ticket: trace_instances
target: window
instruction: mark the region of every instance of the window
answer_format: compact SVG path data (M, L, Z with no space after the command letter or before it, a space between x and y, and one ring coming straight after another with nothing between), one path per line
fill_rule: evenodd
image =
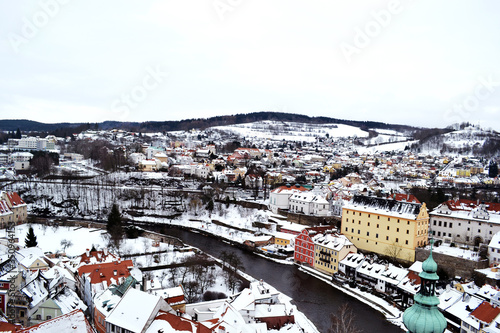
M395 242L397 243L398 242L398 238L397 237Z
M358 234L360 234L360 230L358 230Z
M397 232L399 232L399 228L397 228Z
M467 231L470 231L470 227L469 228L468 226Z
M361 212L360 211L359 216L361 216Z
M378 223L376 227L379 228L379 224Z
M434 227L436 224L436 220L434 220L433 223Z
M438 226L441 227L442 225L442 221L439 221L439 222Z
M405 240L405 244L408 245L408 240Z
M449 227L452 228L453 224L452 222L449 222Z
M482 232L481 231L481 229L478 229L478 233Z
M346 227L345 229L346 233L348 231L348 227Z
M354 229L352 227L351 232L354 233Z
M439 236L441 236L441 232L439 230L438 235Z
M370 222L369 223L368 221L367 226L370 226Z
M400 223L400 219L397 219L397 223Z
M361 223L360 219L358 222L359 226Z
M376 237L377 239L379 235L379 234L377 232Z
M380 216L377 216L377 219L380 219Z
M46 320L48 320L52 318L50 315L47 315L46 318Z
M443 225L445 227L447 227L447 222L445 221Z
M389 236L386 236L386 240L388 241L389 240Z
M388 221L390 221L390 218L388 218Z
M390 230L390 226L387 226L387 230Z
M409 234L409 230L406 230L406 234Z
M367 232L367 236L369 236L369 232Z
M36 320L41 320L42 318L43 317L39 314L36 315Z
M369 219L371 216L371 214L368 214Z

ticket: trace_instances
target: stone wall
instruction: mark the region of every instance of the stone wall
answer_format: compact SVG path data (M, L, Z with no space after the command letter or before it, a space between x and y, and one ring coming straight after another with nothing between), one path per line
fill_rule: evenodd
M447 273L450 278L457 276L468 279L472 278L472 275L475 269L480 269L487 268L489 264L488 260L484 260L476 261L466 259L458 257L455 257L444 254L433 252L433 258L438 265L438 269L443 269ZM416 260L421 261L425 261L429 255L429 250L421 248L416 248Z
M340 226L340 218L331 216L314 216L295 213L290 212L281 210L279 210L278 213L283 216L287 216L287 221L300 224L309 226L328 225L333 225Z

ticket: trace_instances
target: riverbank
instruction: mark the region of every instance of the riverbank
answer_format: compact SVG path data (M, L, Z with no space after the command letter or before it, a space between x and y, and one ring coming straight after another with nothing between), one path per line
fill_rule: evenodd
M279 264L290 265L294 265L294 262L288 260L273 258L269 254L251 249L244 244L243 234L235 236L235 232L227 232L230 228L223 230L221 224L211 228L207 221L189 219L187 224L175 219L159 222L169 225L177 227L191 232L195 232L207 236L212 237L220 241L225 242L231 246L235 246L261 257L275 262ZM344 293L368 305L383 314L388 321L393 324L404 329L402 321L402 312L384 300L367 292L364 292L356 288L352 288L348 286L340 286L331 282L331 276L320 272L311 268L303 266L299 266L300 270L326 283ZM143 217L136 220L152 222L147 218ZM155 222L158 223L159 219L155 217Z
M388 321L404 330L405 330L402 320L402 316L403 312L390 304L386 301L367 292L362 291L357 288L351 288L348 284L340 285L332 282L331 276L325 274L306 266L298 265L299 270L316 278L324 282L346 294L368 305L383 314Z

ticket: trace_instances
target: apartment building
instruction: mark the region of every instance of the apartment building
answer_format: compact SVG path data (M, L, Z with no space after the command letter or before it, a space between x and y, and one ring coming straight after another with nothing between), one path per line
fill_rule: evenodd
M359 249L372 252L410 262L415 261L415 248L428 244L428 235L429 217L425 203L406 202L390 199L356 195L343 208L342 214L341 231Z

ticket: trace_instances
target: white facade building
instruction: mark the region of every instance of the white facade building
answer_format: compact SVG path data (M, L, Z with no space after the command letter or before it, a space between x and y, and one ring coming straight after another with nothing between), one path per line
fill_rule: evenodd
M331 215L329 207L329 203L320 193L314 192L307 192L303 193L295 193L290 197L289 210L290 212L299 213L307 215L323 216L327 216Z
M459 200L450 200L438 206L429 214L430 218L430 227L434 237L448 243L452 242L477 245L490 243L494 235L500 231L500 204L496 203L482 203L470 200L461 199Z
M291 196L295 193L301 193L309 190L301 186L294 185L294 186L287 185L285 186L281 186L275 189L270 192L269 204L269 208L273 213L277 213L279 209L285 210L289 210L289 200Z

